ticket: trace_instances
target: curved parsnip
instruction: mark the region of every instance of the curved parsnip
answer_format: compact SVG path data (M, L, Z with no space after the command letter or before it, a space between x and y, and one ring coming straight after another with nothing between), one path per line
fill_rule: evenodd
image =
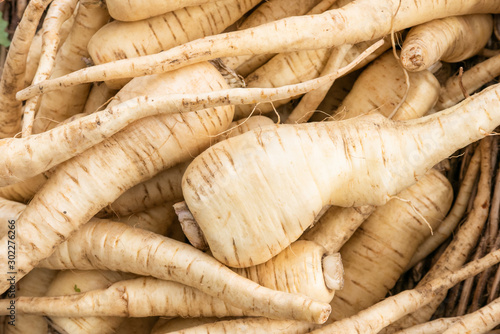
M421 71L428 68L435 63L440 60L447 62L458 62L471 57L476 54L486 45L493 31L493 20L491 15L487 14L479 14L445 18L436 20L422 24L411 29L405 39L401 52L401 64L409 71Z
M334 118L338 120L357 117L370 112L376 111L387 117L391 116L404 98L404 101L391 118L395 120L404 120L418 118L427 113L436 104L440 91L440 84L433 74L428 71L423 71L416 73L409 73L410 86L408 92L403 70L391 51L387 51L384 55L378 58L368 67L360 75L349 93L338 108Z
M158 54L96 66L75 72L70 75L29 87L17 94L16 98L23 100L42 92L87 82L125 78L169 71L175 68L186 66L193 63L220 57L294 51L327 48L347 43L354 44L379 38L388 34L392 31L399 31L433 19L472 13L500 13L500 2L493 0L457 0L452 2L429 0L416 1L410 0L393 0L381 2L374 2L370 0L358 0L338 9L329 11L322 14L288 18L245 30L226 33L208 37L191 42Z
M25 296L44 296L52 281L56 275L56 271L40 268L36 268L21 280L16 288L16 296L20 297ZM7 316L4 324L4 330L1 334L21 334L25 333L36 334L47 334L48 330L48 324L44 318L36 315L15 314L12 316ZM10 300L5 298L7 314L10 314L9 306L11 305Z
M29 2L18 25L10 44L8 53L3 68L0 80L0 138L12 137L20 130L22 109L22 104L14 99L16 92L22 88L24 84L26 63L28 56L31 44L35 35L38 23L46 7L50 4L52 0L35 0Z
M206 109L191 113L158 116L146 118L136 122L126 129L59 166L44 187L33 199L16 222L18 228L24 231L16 238L17 256L16 268L18 280L40 261L49 256L54 250L54 246L62 242L80 226L118 197L127 189L174 165L186 160L206 148L210 143L210 138L226 129L232 119L233 111L231 107ZM171 72L161 76L145 77L130 83L131 86L137 85L139 93L149 89L147 100L154 100L154 95L173 93L181 91L214 91L227 87L222 77L214 67L207 63L202 63L178 72ZM7 254L3 254L0 259L0 267L8 264L1 260ZM5 279L1 287L6 289L8 283ZM132 97L123 93L122 98L128 99ZM0 243L7 244L5 236ZM94 117L99 113L87 116ZM182 141L177 140L182 135ZM109 158L110 153L114 159Z
M345 269L345 288L338 292L331 303L332 307L332 313L329 320L338 320L353 315L383 299L403 273L412 256L418 247L431 233L431 228L436 230L450 208L453 197L453 190L448 180L439 172L431 169L420 181L403 191L382 207L378 207L375 211L356 231L346 244L340 249Z
M438 102L436 106L438 110L448 108L463 100L465 97L461 87L460 86L460 80L464 88L468 94L471 94L500 75L500 55L497 55L486 60L465 71L461 77L455 76L448 79L442 88Z
M89 53L87 50L87 45L92 36L109 21L109 14L103 1L86 0L80 2L75 18L75 21L67 38L58 51L50 77L55 78L86 67L86 63L84 59L89 57ZM75 114L82 112L90 89L91 85L82 85L78 87L62 89L52 93L48 93L42 96L40 106L33 124L33 133L40 133L57 126L59 122L63 121Z
M210 256L186 244L146 231L134 228L118 223L95 220L82 227L74 236L56 249L53 255L41 263L41 267L70 269L77 267L84 270L94 269L117 270L131 272L145 276L151 276L165 280L172 280L198 289L211 296L217 297L234 306L265 316L282 319L295 319L318 323L325 322L330 312L329 304L315 301L306 296L281 292L263 287L235 273ZM75 261L78 257L82 261Z
M96 289L104 288L116 282L133 278L132 274L107 271L101 271L93 270L89 271L71 270L59 272L51 284L46 294L47 298L55 297L56 298L69 298L81 291L82 293ZM47 318L50 323L59 333L84 334L88 333L103 334L113 334L123 321L123 319L118 317L105 317L101 316L91 317L85 317L81 314L77 314L70 317L51 317Z
M218 34L237 20L247 11L259 3L259 0L224 0L210 2L203 5L183 8L147 19L135 22L126 22L114 21L104 26L93 36L88 45L89 53L96 64L108 63L116 60L136 57L153 54L170 49L175 46L206 36ZM126 38L117 38L117 36L126 36Z
M227 302L180 283L147 277L118 282L112 286L69 297L41 298L16 298L16 311L21 313L56 316L102 316L135 317L158 316L207 317L248 316L258 316L263 314L250 310L245 310L233 306ZM324 265L325 259L329 258L322 247L312 242L300 241L268 262L259 266L235 271L239 274L263 286L275 290L305 295L314 299L330 302L335 291L328 288L324 278ZM8 300L0 301L0 314L8 312ZM342 275L342 265L329 271ZM96 254L89 251L87 254Z
M292 16L303 15L313 8L321 0L292 1L286 0L268 0L259 5L241 24L237 30L241 30L253 27L280 19ZM235 70L238 74L242 75L236 68L253 57L251 56L240 56L238 57L230 57L221 59L222 62L228 67ZM274 55L261 55L259 58L260 65L256 65L255 69L269 60ZM324 9L315 13L320 13L327 9L337 0L322 0L321 4L327 3Z
M184 7L200 5L210 2L214 2L217 0L155 0L151 1L135 0L124 1L120 0L107 0L106 3L111 16L116 20L123 21L136 21L167 13Z
M395 195L415 182L436 164L460 148L485 136L500 124L500 113L495 112L500 105L497 95L500 85L489 88L458 105L443 112L415 120L395 122L376 114L338 122L316 123L295 125L271 126L229 139L211 147L196 158L184 174L182 187L185 201L203 232L213 254L218 260L230 266L245 267L265 262L299 237L325 205L355 206L384 204Z

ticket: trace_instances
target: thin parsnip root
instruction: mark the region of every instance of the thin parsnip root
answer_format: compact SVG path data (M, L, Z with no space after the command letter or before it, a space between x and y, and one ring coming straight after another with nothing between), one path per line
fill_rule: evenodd
M456 269L465 263L474 246L475 246L487 219L490 200L491 184L491 157L490 153L491 147L490 138L484 138L480 144L481 152L481 173L478 186L478 193L474 199L474 205L466 221L461 225L460 229L456 232L452 241L441 255L438 260L426 274L417 286L420 286L450 270ZM392 332L400 329L410 327L428 321L446 295L444 290L441 294L434 296L430 303L416 311L406 316L390 326L387 331Z
M461 101L465 98L462 88L460 86L460 82L462 83L462 87L466 90L467 94L471 94L487 83L491 81L500 74L500 55L488 59L476 65L469 70L465 71L461 77L457 76L452 77L447 80L441 91L439 99L436 106L438 110L441 110L452 106Z
M460 0L451 2L427 0L417 2L410 0L392 0L381 3L368 0L361 0L349 4L339 9L316 15L288 18L245 30L216 35L191 42L158 54L129 60L123 60L78 71L66 76L29 87L17 93L16 98L23 100L38 94L63 87L89 82L126 78L168 71L183 66L220 57L267 53L288 52L300 50L328 48L348 43L353 44L382 37L393 31L398 31L430 20L444 17L476 13L500 13L500 3L493 0ZM365 22L372 22L368 26Z
M78 0L55 0L49 8L43 26L42 43L41 48L42 48L38 66L35 74L33 78L33 83L38 83L50 77L56 61L56 55L61 41L60 32L64 23L72 16ZM31 135L34 118L36 109L39 105L39 97L34 97L26 102L23 112L22 136L25 137ZM75 67L62 74L67 74L74 70L80 69L82 67Z
M15 152L5 154L3 162L6 166L1 166L4 170L0 175L5 180L3 184L7 184L18 181L39 173L65 160L87 148L101 141L139 118L164 113L187 112L217 106L246 103L253 103L257 101L277 100L305 93L349 71L372 52L382 45L381 42L374 44L347 66L328 76L300 84L272 89L233 89L219 92L181 95L156 96L152 98L148 95L133 99L119 105L111 107L116 102L123 101L119 97L115 98L110 107L104 111L78 119L74 122L39 135L21 139L6 139L0 142L0 146ZM163 94L155 80L144 79L152 86L149 91L154 88L159 90L157 94ZM34 142L40 143L42 147L33 150ZM139 92L147 94L149 88L145 88ZM82 135L86 141L84 145L80 143ZM122 95L127 93L128 88L124 87ZM14 155L18 156L16 162L12 162ZM216 134L211 134L208 138L213 138ZM76 136L69 141L68 136ZM128 98L141 94L136 93Z
M409 73L409 87L407 87L404 71L391 51L387 51L384 55L375 60L367 69L363 71L356 81L352 89L339 106L333 118L339 120L356 117L372 112L378 112L387 117L397 120L411 119L421 117L435 105L439 96L440 85L436 78L428 71L423 71L416 73Z
M451 205L453 197L453 190L448 180L440 173L435 170L431 170L418 182L402 192L382 207L378 207L375 211L356 231L346 244L340 249L345 269L345 288L337 292L331 303L332 307L332 313L329 320L333 321L338 320L351 316L383 299L399 278L419 245L441 222Z
M415 289L404 291L394 296L389 297L351 317L340 320L310 333L318 334L335 333L355 333L362 334L377 333L382 329L403 316L430 302L435 295L447 290L461 281L470 277L474 276L499 262L500 262L500 250L497 250L478 260L473 261L455 271L447 270L440 276Z
M52 270L37 268L24 277L18 284L16 291L16 296L44 296L51 282L56 275L56 272ZM3 334L20 334L24 333L39 334L46 334L48 330L47 323L43 317L31 315L14 314L12 316L7 316L5 321ZM7 299L1 299L9 302L5 306L5 307L9 315L10 315L10 309L7 309L13 304Z
M493 28L493 20L491 15L480 14L482 15L468 15L456 17L449 17L432 21L418 26L411 29L406 38L401 51L401 62L404 68L410 71L420 71L428 68L435 63L440 60L448 62L459 62L471 57L479 52L487 43L491 35Z
M118 281L132 279L135 275L124 273L108 271L87 271L74 270L70 271L63 271L59 272L51 284L48 290L45 298L52 298L55 296L67 296L67 298L78 293L78 291L85 292L104 288ZM123 318L117 317L105 317L101 316L91 317L82 317L78 314L73 317L45 317L51 326L56 329L59 333L68 333L83 334L87 333L106 334L113 334L123 321Z
M286 293L268 289L240 276L221 264L212 257L197 250L191 246L165 237L118 223L95 221L87 224L78 231L75 236L57 248L51 257L43 261L40 265L47 268L72 269L76 264L81 270L96 269L125 271L166 280L173 280L196 288L212 296L217 297L234 306L270 317L302 320L317 323L325 322L330 312L329 304L314 301L306 296ZM88 260L75 262L76 258Z
M480 159L480 151L476 150L475 154L471 160L453 207L445 219L429 238L426 239L418 248L409 264L407 269L412 267L426 257L448 238L461 220L465 212L479 171Z
M147 19L134 22L127 22L113 21L102 28L93 36L88 45L89 52L95 64L101 64L123 59L155 54L169 49L187 42L207 36L219 34L238 19L247 11L259 3L258 0L224 0L220 1L212 1L202 5L183 8ZM117 34L127 38L116 38Z
M395 334L441 334L449 327L453 324L460 318L455 317L453 318L444 318L438 319L425 323L418 325L396 332Z
M45 9L52 0L34 0L29 3L15 33L9 48L9 52L3 66L2 75L0 79L0 138L12 137L21 130L21 124L22 104L15 100L15 94L24 86L25 68L27 59L31 43L34 37L38 23Z
M242 30L288 17L307 14L306 13L319 3L329 3L326 9L337 0L325 0L321 1L317 0L297 1L290 2L289 0L269 0L261 4L238 26L238 30ZM249 56L240 56L238 57L234 57L222 58L221 60L225 66L235 70L238 74L242 75L236 68L253 57ZM260 61L262 63L254 68L257 68L271 58L274 55L261 55Z
M500 298L490 303L484 307L470 314L460 317L460 319L446 330L441 333L443 334L449 334L472 333L486 333L494 328L500 324Z
M175 282L156 279L150 277L118 282L108 288L90 291L84 294L74 294L68 297L38 298L22 297L15 300L17 311L21 313L61 317L76 316L107 316L130 317L162 316L203 317L248 316L262 315L257 312L239 309L214 297L209 296L196 289ZM339 262L339 256L335 255L326 256L324 249L312 242L302 241L293 245L289 252L282 253L268 263L255 267L237 271L240 275L269 288L276 290L306 295L319 300L330 301L334 292L325 285L335 280L338 288L338 280L342 278L342 266ZM8 306L9 300L0 301L0 309L5 309L4 313L8 313L8 309L2 306Z
M210 143L211 137L225 130L231 121L233 112L232 107L222 107L183 114L157 116L140 120L121 132L59 166L40 192L35 196L16 223L19 229L25 230L16 238L17 254L17 277L20 278L41 260L53 252L54 246L62 242L76 229L129 188L176 164L186 160L206 148ZM160 76L142 78L132 81L129 85L136 85L139 91L149 89L152 96L157 94L156 88L165 94L188 90L210 91L225 88L225 83L214 67L206 62L192 67ZM109 160L108 155L99 154L103 150L114 156ZM142 100L155 101L154 97L147 97ZM184 137L182 142L177 141L177 135ZM78 185L85 185L85 191ZM5 236L1 242L7 243ZM96 117L97 113L87 117ZM105 168L110 172L104 173Z
M276 334L303 334L315 328L314 324L303 322L298 323L298 322L282 320L278 321L265 318L242 318L244 319L228 320L215 322L201 325L176 331L169 331L168 334L200 334L223 333L242 333L257 334L261 333ZM158 332L158 334L168 333L166 332Z

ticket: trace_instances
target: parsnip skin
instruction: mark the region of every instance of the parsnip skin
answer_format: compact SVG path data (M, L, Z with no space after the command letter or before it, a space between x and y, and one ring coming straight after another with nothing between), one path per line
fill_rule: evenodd
M62 242L75 230L129 188L161 171L190 158L204 149L210 144L210 138L227 128L232 118L232 107L226 107L202 110L192 113L159 116L142 119L118 134L61 165L30 203L16 223L18 228L23 231L16 238L17 261L16 266L18 280L42 259L50 255L54 250L54 246ZM219 73L207 62L188 69L183 72L172 72L159 77L146 77L134 83L146 90L148 81L156 82L149 89L160 89L163 94L188 90L211 91L227 87ZM3 254L0 260L1 274L5 279L1 286L7 289L7 261L3 261L7 255ZM7 237L0 241L7 248ZM177 140L182 132L183 142ZM113 154L113 159L109 159L109 154ZM151 95L159 94L151 91Z
M458 62L471 57L476 54L485 46L489 39L493 30L493 20L491 15L487 14L478 14L444 18L425 23L411 29L408 34L403 45L401 53L401 62L404 68L411 72L421 71L428 68L435 63L440 60L447 62Z
M165 280L171 280L194 287L207 294L218 298L234 306L266 316L281 319L294 319L323 324L329 316L331 308L327 303L318 302L304 295L290 294L263 287L235 273L210 256L189 245L146 231L132 228L121 223L96 221L84 225L73 237L57 248L53 255L39 265L46 268L72 269L76 267L83 270L96 269L127 271L146 276L151 276Z
M95 64L101 64L122 59L131 58L158 53L187 42L203 37L220 33L239 18L247 11L258 4L259 0L223 0L210 2L199 6L187 7L139 21L135 22L126 22L114 21L104 26L94 35L88 44L88 50ZM117 38L117 35L122 36L127 38Z
M23 100L49 90L87 82L131 77L169 71L175 68L214 58L250 54L256 54L326 48L341 45L346 43L353 44L382 37L393 31L398 31L430 20L449 16L476 13L500 13L500 2L493 0L459 0L451 2L442 0L411 1L413 0L375 2L368 0L357 0L337 10L328 11L323 14L288 18L253 28L204 38L182 45L159 54L131 60L125 60L81 70L55 80L47 81L39 85L31 86L17 94L16 98Z
M136 21L159 15L179 9L184 7L200 5L205 3L214 2L217 0L156 0L152 1L134 0L130 1L116 0L107 0L106 3L111 16L116 20L123 21Z
M74 24L65 43L61 46L54 63L54 68L51 74L51 78L55 78L86 67L86 63L83 59L90 57L86 47L92 37L109 19L109 14L105 6L102 1L95 2L91 0L87 0L79 5ZM33 124L33 133L41 133L58 125L58 123L78 113L82 112L91 86L89 85L83 85L73 88L68 88L43 95L40 106Z
M393 113L405 96L407 88L404 72L391 50L387 52L373 62L359 77L351 90L337 110L334 119L340 120L357 117L366 113L376 111L387 117ZM409 73L410 88L404 101L391 119L398 120L406 120L421 117L433 107L438 99L440 91L439 83L433 74L428 71L423 71L416 73Z
M496 85L454 107L440 113L416 120L396 122L388 120L377 114L334 123L316 123L292 126L273 126L232 138L213 146L195 159L184 175L182 186L185 200L204 234L213 255L220 261L232 267L246 267L266 261L299 237L325 205L355 206L384 204L395 195L415 182L437 163L465 145L483 137L500 124L500 114L494 112L500 105L497 95L500 88ZM279 171L271 175L269 171Z
M431 169L420 181L403 191L395 198L376 210L357 230L345 245L340 250L345 268L345 288L338 292L331 303L332 307L332 313L329 319L330 322L351 316L384 298L402 274L416 249L431 233L431 228L436 229L450 208L453 197L453 190L448 180L439 172Z

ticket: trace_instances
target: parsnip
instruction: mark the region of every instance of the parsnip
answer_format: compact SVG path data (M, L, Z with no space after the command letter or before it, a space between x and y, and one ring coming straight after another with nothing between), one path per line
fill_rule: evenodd
M401 64L409 71L420 71L428 68L435 63L440 60L447 62L459 62L471 57L476 54L486 45L493 31L493 20L491 15L487 14L482 14L478 15L470 15L449 17L428 22L411 29L405 39L401 52Z
M77 4L77 0L56 0L51 5L44 20L41 50L41 53L37 69L33 79L33 83L38 83L50 77L56 60L56 55L61 41L60 34L63 24L71 18ZM22 133L23 137L31 135L35 112L39 105L39 97L34 97L26 102L23 112L23 118ZM80 67L72 68L73 71L82 68ZM83 7L86 2L82 2ZM71 72L70 70L64 74Z
M47 292L46 296L71 296L79 293L79 291L84 292L106 287L118 281L130 279L134 277L134 275L123 273L108 271L83 271L75 270L73 271L61 271L52 282ZM62 333L83 334L87 333L104 334L113 334L123 321L123 318L115 317L83 317L77 315L71 318L63 317L52 317L48 318L50 323L58 332Z
M160 116L142 120L111 138L59 166L48 182L30 203L16 223L24 232L19 234L16 239L17 255L16 269L18 278L22 277L40 260L50 255L54 251L54 246L62 242L75 230L127 189L157 173L189 158L209 145L211 136L218 134L228 126L232 117L232 107L204 110L193 113ZM207 91L225 88L222 76L210 65L205 63L177 72L172 72L159 77L150 77L142 78L131 85L136 85L138 90L147 90L154 97L159 89L163 94L184 90L196 90ZM115 155L111 160L99 150ZM183 139L182 144L176 140L182 133ZM125 90L119 97L128 99ZM7 261L1 261L0 266L7 266ZM1 242L7 245L7 239L3 238ZM150 101L156 98L145 97ZM96 117L97 113L87 117ZM69 189L74 189L72 195ZM85 188L78 187L85 184Z
M56 272L51 270L37 268L19 282L15 293L17 297L28 296L43 296L49 287L50 284L56 275ZM13 334L17 333L21 334L25 333L36 334L46 334L48 330L48 325L43 317L31 315L24 315L16 313L12 317L7 316L4 324L4 334ZM6 301L6 310L11 304L9 298L1 301ZM6 311L10 314L9 310Z
M57 248L54 254L39 265L50 268L62 268L99 269L128 271L141 275L149 275L165 280L173 280L196 288L210 295L215 296L234 306L263 315L275 318L295 319L318 323L323 323L331 312L328 304L314 301L304 295L290 294L269 289L242 277L225 267L210 256L199 251L189 245L172 240L150 232L133 228L119 223L94 221L85 225L69 240ZM73 261L77 258L84 261Z
M155 54L190 41L207 36L219 34L238 19L246 12L259 3L259 0L223 0L209 2L202 5L183 8L147 19L135 22L125 22L115 21L108 24L101 29L93 36L88 45L89 52L95 64L101 64L123 59ZM116 38L117 34L127 38Z
M140 0L125 1L117 0L107 0L106 3L110 13L113 18L120 21L136 21L159 15L179 9L184 7L200 5L206 3L217 1L215 0L174 0L162 1L158 0L145 2Z
M79 69L86 67L85 58L89 58L89 53L87 50L87 45L92 36L109 21L109 14L103 1L81 0L75 18L75 22L66 40L59 50L55 60L51 78L56 78ZM89 85L83 85L78 87L62 89L52 93L45 94L42 98L36 117L33 124L33 133L40 133L55 127L58 123L75 114L82 112L91 86Z
M471 262L456 271L446 270L443 274L421 286L411 290L404 291L394 296L389 297L382 301L366 309L351 317L340 320L312 332L310 332L315 334L330 333L376 333L399 318L409 313L430 302L435 295L447 290L459 282L469 277L474 276L500 261L500 250L497 250L480 259Z
M356 231L346 244L340 249L345 269L345 288L337 292L331 304L332 308L331 321L338 320L351 316L383 299L402 274L416 249L431 233L431 229L436 229L442 221L451 205L453 197L453 190L449 182L442 174L435 170L431 170L418 182L401 193L382 207L378 207L375 211Z
M500 55L497 55L486 60L465 71L461 77L455 76L448 79L442 89L440 95L436 108L440 110L450 107L461 101L465 98L464 94L460 86L460 79L467 94L471 94L487 83L491 81L500 74Z
M492 86L457 106L438 114L415 120L400 122L394 122L376 114L340 122L287 126L266 127L260 131L252 131L213 146L198 156L188 168L184 175L183 184L184 199L203 232L213 254L220 261L233 267L243 267L264 262L297 239L310 224L325 205L354 206L384 204L399 192L414 183L434 165L465 145L485 136L500 123L499 115L493 114L499 102L496 96L500 86ZM267 171L280 170L279 174L271 176Z
M293 16L304 15L316 5L320 2L323 10L317 11L318 14L329 8L337 0L325 0L321 1L317 0L295 1L281 0L269 0L260 5L244 20L238 28L238 30L242 30L288 17ZM241 74L236 68L253 57L249 56L222 58L221 60L228 68L235 69L240 75L246 76L246 74ZM269 60L274 55L262 55L259 60L260 64L254 65L256 69L261 65Z
M168 71L175 68L206 60L222 57L302 50L327 48L347 43L353 44L382 37L393 31L399 31L412 26L438 18L476 13L500 13L500 3L494 0L458 0L453 2L428 0L417 2L409 0L394 0L382 2L375 2L368 0L361 0L349 4L339 9L330 11L317 15L287 18L275 22L244 30L204 38L180 46L158 54L130 60L123 60L78 71L66 76L29 87L16 95L17 98L23 100L35 95L57 88L88 82L125 78Z

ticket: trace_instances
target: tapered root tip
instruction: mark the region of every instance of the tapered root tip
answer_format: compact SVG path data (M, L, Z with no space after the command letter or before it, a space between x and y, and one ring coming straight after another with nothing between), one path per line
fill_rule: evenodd
M429 66L425 61L427 57L423 49L418 47L411 47L408 49L403 49L401 53L401 63L403 67L407 70L411 72L416 72L424 70Z
M328 303L327 306L325 306L320 314L320 315L316 322L318 324L324 324L328 319L331 313L331 307Z
M340 253L333 253L335 254L328 255L323 258L323 269L324 279L327 287L332 290L341 290L344 285L344 270L342 262Z
M205 250L210 249L203 233L186 204L185 202L180 202L173 205L175 212L177 215L182 229L186 237L189 241L193 247L201 250Z

